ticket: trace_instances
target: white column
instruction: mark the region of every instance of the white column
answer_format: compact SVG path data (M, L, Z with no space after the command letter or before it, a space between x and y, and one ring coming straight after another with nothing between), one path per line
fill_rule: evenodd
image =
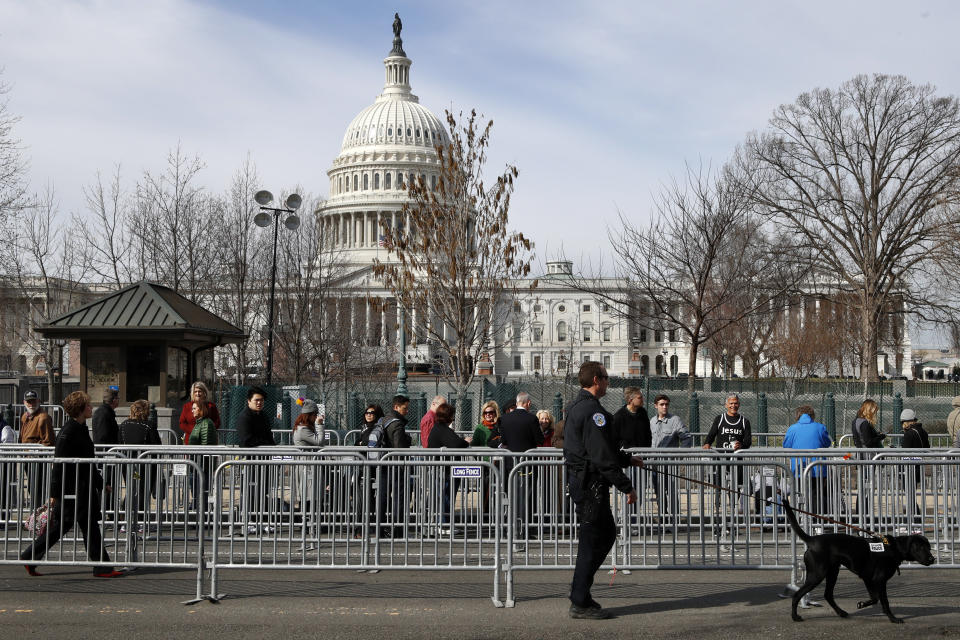
M387 345L387 322L386 303L384 300L383 307L380 312L381 318L381 332L380 345Z
M372 341L371 307L370 300L368 296L365 300L365 333L364 344L370 344Z

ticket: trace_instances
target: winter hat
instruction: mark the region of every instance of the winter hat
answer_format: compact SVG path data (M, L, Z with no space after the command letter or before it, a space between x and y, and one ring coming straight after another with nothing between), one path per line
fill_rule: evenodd
M900 415L900 422L915 421L916 419L916 414L914 410L910 409L904 409Z
M317 404L311 400L307 399L303 401L301 409L301 415L305 414L316 413L318 410Z

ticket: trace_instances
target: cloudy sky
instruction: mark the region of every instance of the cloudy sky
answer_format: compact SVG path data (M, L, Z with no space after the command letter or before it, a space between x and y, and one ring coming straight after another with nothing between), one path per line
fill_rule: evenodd
M495 120L491 172L509 161L521 170L511 214L513 225L534 238L540 255L598 256L619 212L639 220L648 218L654 194L688 162L723 163L747 132L762 128L773 108L814 87L834 87L858 73L895 73L938 86L940 93L960 94L955 44L960 4L947 2L808 0L523 2L450 0L403 2L128 0L0 0L0 78L10 86L9 109L23 118L15 129L30 161L31 188L54 184L64 212L83 211L82 187L119 163L129 187L143 171L160 169L168 150L179 145L204 159L203 185L219 193L250 153L268 189L279 191L297 185L316 195L327 195L326 171L338 152L347 123L377 96L383 83L382 60L391 48L393 11L402 15L404 49L413 61L410 83L423 104L435 112L476 109Z

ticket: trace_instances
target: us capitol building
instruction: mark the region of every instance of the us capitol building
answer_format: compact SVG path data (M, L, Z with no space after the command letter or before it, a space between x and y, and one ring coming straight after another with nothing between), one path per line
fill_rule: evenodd
M450 143L445 122L421 104L411 88L411 59L406 56L396 23L393 48L384 60L384 87L371 106L364 108L347 126L342 146L329 171L329 198L319 212L327 248L337 254L345 267L340 287L353 293L340 299L333 310L325 309L327 320L348 324L351 337L372 351L379 347L384 357L396 356L399 323L396 303L373 275L373 259L391 259L382 241L382 228L409 228L403 212L408 182L421 173L430 187L438 180L439 164L435 146ZM547 274L538 274L539 286L531 292L528 283L518 283L516 298L500 303L513 305L513 315L524 320L506 324L493 338L489 351L495 374L552 376L576 370L584 359L603 361L612 375L686 371L687 347L668 331L646 331L628 326L607 304L568 286L574 264L565 260L547 263ZM407 310L407 361L409 367L427 369L442 356L427 339L426 324L434 321L428 309Z
M372 105L365 108L348 124L340 151L328 172L329 198L319 211L325 248L338 256L345 274L338 280L342 296L324 310L324 318L349 332L350 339L383 365L397 363L399 317L396 302L373 274L373 259L391 260L383 241L382 228L409 229L403 210L409 181L422 174L430 187L437 186L439 165L435 146L449 143L445 122L421 104L411 88L411 59L406 56L400 34L402 24L395 18L393 48L384 60L384 87ZM480 372L507 376L538 375L547 377L576 372L582 360L600 360L612 375L674 375L688 370L689 348L676 328L645 328L624 319L604 301L571 287L574 265L567 260L546 263L546 273L537 275L538 287L531 291L528 282L519 282L515 296L498 304L511 306L515 320L500 329L487 346L492 368ZM406 314L407 367L427 371L445 357L427 338L426 326L435 320L428 309L411 309ZM701 346L696 369L698 377L718 372L707 349ZM743 374L742 363L735 355L727 364L729 373ZM622 287L612 279L605 282L613 293ZM880 372L891 371L893 363L880 361ZM802 309L784 313L803 313Z

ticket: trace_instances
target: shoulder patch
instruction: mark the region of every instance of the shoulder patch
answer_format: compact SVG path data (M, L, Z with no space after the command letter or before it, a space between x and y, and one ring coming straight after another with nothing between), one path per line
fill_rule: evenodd
M606 422L606 418L604 414L600 412L596 412L592 417L593 422L597 427L601 427L605 426Z

